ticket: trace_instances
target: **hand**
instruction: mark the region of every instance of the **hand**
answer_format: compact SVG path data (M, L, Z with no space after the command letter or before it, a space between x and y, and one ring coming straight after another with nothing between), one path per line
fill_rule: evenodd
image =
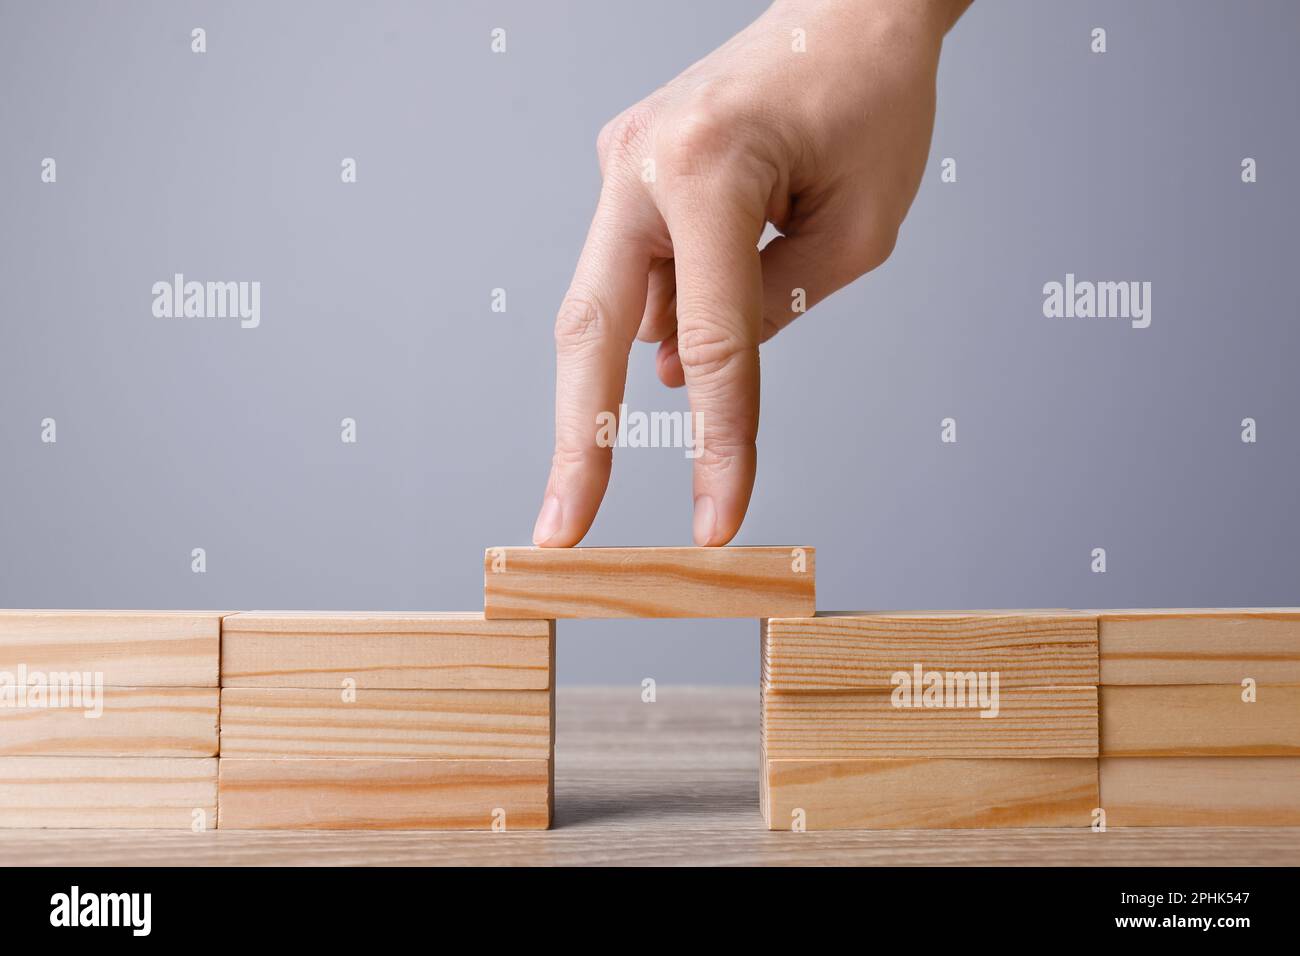
M598 414L617 411L624 390L628 356L634 338L658 343L657 376L669 387L687 386L692 412L703 424L703 446L694 463L694 538L697 545L724 545L737 533L747 509L755 477L759 398L759 345L792 321L798 288L809 307L885 261L920 183L933 125L936 69L943 36L966 6L966 0L779 0L753 24L667 85L605 125L596 143L604 187L574 277L557 316L556 440L552 469L533 537L536 545L566 547L580 542L593 521L608 483L612 451L596 442ZM759 252L757 242L768 220L783 234Z

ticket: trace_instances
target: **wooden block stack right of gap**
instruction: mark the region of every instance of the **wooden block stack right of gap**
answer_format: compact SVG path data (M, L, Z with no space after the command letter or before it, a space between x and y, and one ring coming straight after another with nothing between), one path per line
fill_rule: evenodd
M1300 609L1180 609L1176 610L895 613L829 614L764 622L762 646L763 743L760 800L770 829L1093 826L1300 826ZM998 717L984 720L975 708L899 709L890 698L894 676L919 665L927 672L999 672L1001 705Z
M253 612L231 615L223 621L219 827L227 829L543 829L551 825L554 734L554 622L546 620L485 621L483 614L299 612Z
M1098 807L1097 718L1098 644L1096 616L1059 611L823 613L807 618L771 619L762 623L762 748L760 798L769 829L1085 827ZM934 675L984 676L991 697L991 675L998 675L997 710L985 718L975 701L961 707L929 706L922 697L927 680ZM911 698L895 695L906 686Z
M1109 826L1300 826L1300 611L1293 608L1099 611L1101 663L1100 791Z

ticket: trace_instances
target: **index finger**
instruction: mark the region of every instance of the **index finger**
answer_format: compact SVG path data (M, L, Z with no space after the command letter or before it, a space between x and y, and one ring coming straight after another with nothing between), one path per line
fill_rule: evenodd
M543 504L534 529L534 544L546 547L567 547L577 544L590 528L608 485L613 449L598 440L605 415L617 416L625 387L628 356L645 308L650 257L646 243L639 241L634 205L606 180L573 280L557 315L555 327L556 359L555 451Z

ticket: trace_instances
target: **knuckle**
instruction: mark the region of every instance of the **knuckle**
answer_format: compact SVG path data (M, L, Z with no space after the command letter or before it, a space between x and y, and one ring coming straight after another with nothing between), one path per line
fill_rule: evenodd
M710 476L723 476L736 469L746 467L756 454L756 443L751 439L730 438L725 440L713 440L706 437L702 449L702 453L695 465Z
M554 330L556 346L561 350L575 349L600 339L603 333L603 323L600 310L591 299L569 296L563 301L557 313Z
M692 370L698 376L709 377L723 373L741 361L749 351L749 347L737 335L715 327L705 326L692 326L678 331L678 353L683 366Z
M717 106L697 101L681 109L667 122L663 131L656 141L656 160L663 172L670 175L687 176L718 165L734 141L734 125Z
M624 111L606 123L599 132L597 139L597 153L602 162L614 157L632 155L644 148L644 143L652 123L651 110L642 106L636 106Z
M558 472L563 473L585 470L588 466L608 465L612 457L612 449L600 446L594 440L594 428L592 436L581 437L577 436L568 436L566 440L555 448L552 461L553 468Z

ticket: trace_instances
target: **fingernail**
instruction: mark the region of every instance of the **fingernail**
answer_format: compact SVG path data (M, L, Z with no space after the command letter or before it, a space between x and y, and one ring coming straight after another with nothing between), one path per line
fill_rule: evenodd
M695 498L693 533L696 544L700 546L708 545L714 535L716 524L716 512L712 497L708 495L702 495Z
M556 496L550 495L546 499L537 519L533 534L533 543L539 546L544 544L561 530L562 522L562 509L560 501Z

